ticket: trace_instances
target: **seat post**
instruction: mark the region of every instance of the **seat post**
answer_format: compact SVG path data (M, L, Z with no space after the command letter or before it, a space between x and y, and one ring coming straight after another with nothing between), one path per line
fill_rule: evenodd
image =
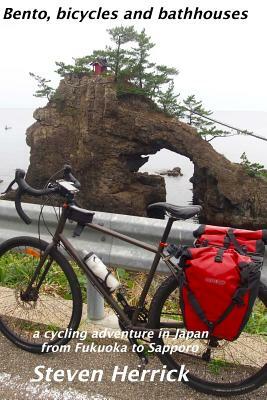
M137 322L138 316L140 311L141 311L145 301L148 292L156 270L158 265L161 258L161 255L164 249L164 245L161 243L166 241L168 237L173 223L176 219L170 216L169 218L158 247L158 251L155 255L151 268L149 272L142 292L139 298L138 305L135 310L132 319L132 323L134 326Z
M170 216L169 218L166 226L161 239L161 242L166 242L166 241L168 238L173 223L176 219Z

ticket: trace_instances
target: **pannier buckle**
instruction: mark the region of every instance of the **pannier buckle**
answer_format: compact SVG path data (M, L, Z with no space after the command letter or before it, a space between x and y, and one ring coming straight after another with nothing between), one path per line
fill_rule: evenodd
M223 259L224 249L220 248L217 253L215 257L215 262L222 263Z

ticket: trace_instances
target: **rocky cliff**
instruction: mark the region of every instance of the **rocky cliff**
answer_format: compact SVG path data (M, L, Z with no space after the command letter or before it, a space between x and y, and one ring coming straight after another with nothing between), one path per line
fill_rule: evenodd
M80 199L84 206L93 209L127 214L146 215L146 207L150 202L165 201L165 185L162 177L139 173L138 169L149 159L144 154L153 154L163 148L171 150L189 158L194 163L193 190L194 201L203 205L203 211L200 222L248 227L262 225L267 226L267 182L262 179L249 177L240 165L232 163L223 156L217 153L210 144L201 139L191 127L156 110L153 103L141 97L130 95L117 98L115 85L112 78L105 77L71 76L61 81L54 100L49 102L46 107L38 109L34 112L35 123L27 131L27 143L31 147L30 166L27 173L27 178L31 184L38 186L43 185L52 174L67 162L71 163L76 174L83 184ZM179 204L179 193L177 193L177 204Z

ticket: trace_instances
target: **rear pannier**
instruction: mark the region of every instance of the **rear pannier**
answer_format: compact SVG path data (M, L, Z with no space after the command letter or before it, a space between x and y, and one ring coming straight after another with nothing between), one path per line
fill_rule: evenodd
M187 248L183 253L180 260L180 266L184 269L181 278L180 303L186 329L193 331L209 331L212 337L232 341L238 338L249 318L259 290L260 274L264 251L264 244L263 239L265 235L265 231L251 231L204 225L194 232L196 239L195 248Z

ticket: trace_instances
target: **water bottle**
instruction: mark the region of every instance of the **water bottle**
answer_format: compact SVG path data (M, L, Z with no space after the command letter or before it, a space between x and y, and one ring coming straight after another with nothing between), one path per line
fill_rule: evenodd
M86 264L94 274L104 282L111 292L115 291L119 286L121 286L117 279L112 274L107 268L106 266L97 255L92 252L89 253L85 250L83 250L82 253L84 257L83 259Z

